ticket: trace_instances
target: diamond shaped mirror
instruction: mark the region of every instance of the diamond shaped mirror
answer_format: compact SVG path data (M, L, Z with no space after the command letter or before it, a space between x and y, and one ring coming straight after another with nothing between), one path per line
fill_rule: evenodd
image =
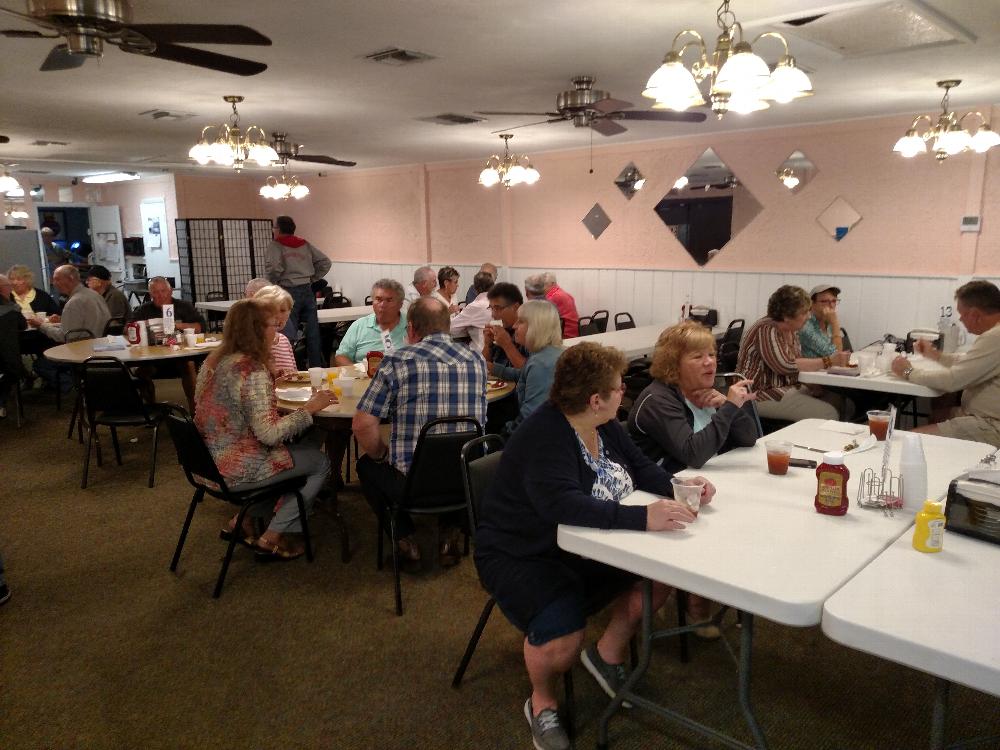
M627 199L631 200L637 191L641 190L645 182L645 178L635 164L630 162L619 174L614 181L616 185Z
M595 204L581 221L596 241L612 222L598 202Z
M822 226L826 233L837 241L842 240L855 225L861 220L862 216L843 198L838 196L817 218L818 223Z
M709 147L700 156L675 183L673 188L661 199L654 209L659 217L698 265L703 266L720 252L730 240L752 221L761 210L761 205L730 169Z
M799 192L812 180L816 173L816 167L803 152L796 150L790 154L775 172L777 178L791 193L795 194Z

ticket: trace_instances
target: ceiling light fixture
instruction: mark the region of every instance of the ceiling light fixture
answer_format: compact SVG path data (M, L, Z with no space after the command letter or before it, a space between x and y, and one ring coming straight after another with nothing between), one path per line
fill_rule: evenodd
M792 168L785 168L775 172L780 182L787 188L791 190L798 186L800 182L800 180L794 173Z
M22 209L16 209L11 205L9 203L5 211L5 218L16 220L25 220L29 218L29 214Z
M259 193L262 197L277 200L285 200L292 198L299 200L309 195L310 191L308 187L300 182L297 176L292 176L289 180L283 168L280 179L273 176L268 177L265 184L260 188Z
M244 96L230 95L222 98L232 105L232 112L228 123L223 123L217 126L207 126L202 129L199 142L191 148L188 155L200 165L205 166L211 162L227 166L233 166L237 171L241 171L246 161L252 161L263 167L271 166L280 160L274 148L269 144L267 135L263 129L255 125L250 125L244 133L239 127L239 116L236 105L244 100ZM214 139L210 143L208 133L215 127Z
M786 103L813 93L811 82L789 53L787 41L781 33L771 31L760 34L753 41L753 45L764 38L776 38L782 42L784 51L772 73L765 61L753 52L751 43L744 41L742 26L729 8L729 0L723 0L717 11L717 23L722 32L717 38L715 49L709 59L704 38L695 30L687 29L677 34L662 64L651 76L642 95L657 100L652 109L668 109L680 111L705 104L706 99L698 84L709 79L709 99L712 109L720 119L729 111L745 114L768 108L769 102ZM690 70L683 65L682 58L689 47L700 48L700 58L692 64ZM695 41L687 41L678 50L678 42L685 35L693 36ZM739 31L739 42L735 41L734 30Z
M930 115L917 115L904 135L894 145L893 150L906 158L911 158L921 153L927 153L927 142L932 141L931 149L940 164L949 156L971 150L983 153L1000 143L1000 136L993 129L982 113L977 111L970 111L960 116L948 109L950 90L960 84L961 80L949 79L936 82L937 86L945 91L941 102L942 112L934 118ZM970 116L978 117L980 121L978 129L973 136L962 124ZM922 135L917 133L917 128L921 121L926 121L929 127Z
M80 179L82 182L90 184L103 184L136 180L140 179L139 174L134 172L117 172L86 176Z
M7 168L4 168L1 176L0 174L0 193L5 194L20 189L21 187L19 183L15 178L11 176Z
M505 133L498 136L505 141L503 158L495 154L489 157L484 168L479 175L479 183L488 188L501 182L507 190L513 185L524 184L532 185L540 179L540 174L532 165L527 155L512 154L509 150L509 141L514 135Z

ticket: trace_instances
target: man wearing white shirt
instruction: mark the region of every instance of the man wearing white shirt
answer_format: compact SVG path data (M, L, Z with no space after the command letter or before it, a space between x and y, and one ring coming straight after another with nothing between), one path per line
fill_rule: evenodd
M457 341L467 340L475 351L482 352L484 345L483 329L492 319L487 293L492 287L494 283L494 276L488 272L481 271L474 276L473 287L477 293L476 298L452 317L450 333L453 339Z
M429 266L423 266L415 270L412 283L406 287L402 310L404 314L413 302L420 297L424 296L428 296L435 290L437 283L437 276L435 271Z
M970 333L978 337L966 354L943 354L927 341L917 341L915 348L917 352L940 364L942 368L916 368L904 357L897 357L892 364L893 373L915 383L948 392L962 391L961 405L947 421L921 426L914 431L973 441L986 442L1000 448L1000 289L988 281L976 280L961 286L955 294L957 311L963 324Z

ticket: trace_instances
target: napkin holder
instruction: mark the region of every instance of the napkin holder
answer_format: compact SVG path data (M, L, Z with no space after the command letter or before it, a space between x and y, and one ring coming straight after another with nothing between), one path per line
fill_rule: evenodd
M950 482L945 512L946 529L984 541L1000 545L1000 484L984 479L973 479L966 473Z

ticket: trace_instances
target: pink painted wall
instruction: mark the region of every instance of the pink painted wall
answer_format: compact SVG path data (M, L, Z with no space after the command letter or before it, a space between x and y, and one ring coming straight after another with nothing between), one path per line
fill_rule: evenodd
M177 216L177 202L174 175L165 175L128 182L88 186L84 193L84 200L102 205L119 205L123 236L142 236L144 230L141 219L140 206L143 200L158 198L163 199L165 207L170 258L175 260L177 256L177 245L175 223Z
M530 154L542 177L535 186L487 190L475 184L481 161L370 170L339 170L327 177L306 180L313 193L305 201L277 204L256 197L260 177L177 176L177 202L180 216L272 216L287 212L296 218L300 233L337 260L392 263L477 263L487 259L513 266L563 268L626 268L694 270L698 268L654 213L653 207L705 148L712 146L764 208L705 269L710 270L912 275L998 274L1000 265L1000 154L956 156L939 165L931 158L901 159L890 148L910 123L910 115L727 134L594 147L593 164L588 150ZM861 223L839 244L825 234L815 217L840 195L863 215ZM773 173L793 150L801 150L817 165L816 177L795 195L782 186ZM628 162L633 160L648 179L643 190L628 202L612 181ZM599 202L613 221L607 231L595 241L580 221L594 204ZM961 237L957 228L963 214L983 212L982 235Z

